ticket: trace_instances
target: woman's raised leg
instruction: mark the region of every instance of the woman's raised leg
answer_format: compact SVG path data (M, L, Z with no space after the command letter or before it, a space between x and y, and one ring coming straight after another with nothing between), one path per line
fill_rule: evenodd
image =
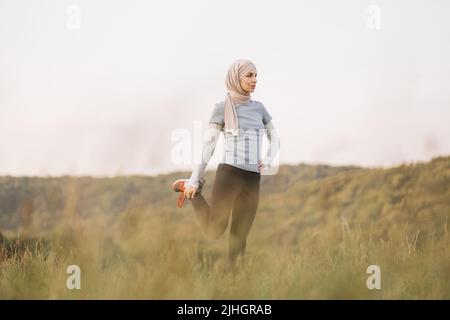
M237 195L241 189L241 180L232 171L224 170L223 166L219 165L216 174L215 180L212 191L211 205L209 205L201 193L197 194L191 200L195 212L199 220L204 233L208 238L217 239L224 233L228 224L230 213Z

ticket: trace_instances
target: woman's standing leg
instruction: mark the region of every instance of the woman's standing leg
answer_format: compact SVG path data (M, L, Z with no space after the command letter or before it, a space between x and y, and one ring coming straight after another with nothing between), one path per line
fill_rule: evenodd
M235 200L232 212L232 219L229 240L229 262L233 265L238 256L243 256L245 253L246 245L246 241L257 211L259 201L260 179L260 174L255 174L245 177L245 184L242 189L242 190Z

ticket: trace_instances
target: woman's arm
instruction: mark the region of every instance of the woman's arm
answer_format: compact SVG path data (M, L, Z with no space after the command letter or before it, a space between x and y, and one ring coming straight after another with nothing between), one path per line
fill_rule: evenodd
M222 131L222 126L217 123L210 123L207 132L206 138L203 143L202 154L202 160L200 164L196 165L187 184L190 186L198 188L200 178L203 176L206 167L214 152L220 132Z
M278 132L278 129L276 129L273 123L273 121L271 121L265 125L266 130L266 134L269 141L269 147L263 162L266 167L270 167L273 160L277 155L279 151L280 147L280 140Z

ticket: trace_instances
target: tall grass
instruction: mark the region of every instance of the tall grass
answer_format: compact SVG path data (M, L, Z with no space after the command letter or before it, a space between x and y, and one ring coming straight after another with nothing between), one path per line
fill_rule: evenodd
M3 230L0 240L0 298L5 299L345 299L450 299L450 241L448 219L450 208L450 157L434 159L431 163L387 169L336 170L330 167L282 167L278 175L262 179L261 199L256 218L248 239L246 256L233 269L227 265L228 229L221 239L212 242L205 239L188 200L182 210L175 207L176 196L169 188L172 181L180 177L180 173L148 179L132 177L130 184L123 178L101 180L97 182L92 179L63 179L68 184L59 190L56 182L37 181L38 188L33 188L33 180L28 179L18 192L37 195L38 199L26 203L19 212L21 223L17 229ZM15 207L12 186L22 185L6 177L0 180L5 186L0 198L11 213ZM68 265L78 265L81 269L81 290L69 290L66 286ZM366 271L371 264L381 268L381 289L368 290L366 283L369 276ZM208 185L203 190L209 200L214 173L207 172ZM4 215L0 220L5 225L14 225L14 214ZM60 201L58 194L64 194L65 198Z
M0 262L0 298L12 299L230 299L450 299L450 255L448 230L445 228L445 239L439 240L430 235L418 246L419 232L408 232L406 227L398 232L399 239L374 239L361 229L350 229L343 222L339 241L313 234L309 240L292 246L281 247L269 239L263 243L265 230L256 228L249 240L247 254L234 269L229 268L225 260L227 243L225 238L211 242L205 240L192 216L173 215L162 212L154 215L136 214L131 216L126 214L114 222L105 216L80 221L76 226L62 226L54 231L48 244L28 247L23 250L3 250ZM81 290L66 289L66 267L73 264L81 266ZM368 265L379 265L381 269L381 290L369 290L366 285ZM14 248L14 244L9 244L9 248Z

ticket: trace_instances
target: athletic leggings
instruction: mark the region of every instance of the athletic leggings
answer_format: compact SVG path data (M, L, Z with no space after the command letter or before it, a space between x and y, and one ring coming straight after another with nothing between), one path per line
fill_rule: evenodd
M261 177L260 173L241 169L221 162L218 166L212 191L211 206L208 205L201 193L197 194L190 200L198 217L204 233L208 237L212 239L217 239L223 234L227 227L231 210L232 212L232 218L229 241L229 261L234 262L238 255L244 255L246 246L246 240L256 214L259 200L260 179Z

